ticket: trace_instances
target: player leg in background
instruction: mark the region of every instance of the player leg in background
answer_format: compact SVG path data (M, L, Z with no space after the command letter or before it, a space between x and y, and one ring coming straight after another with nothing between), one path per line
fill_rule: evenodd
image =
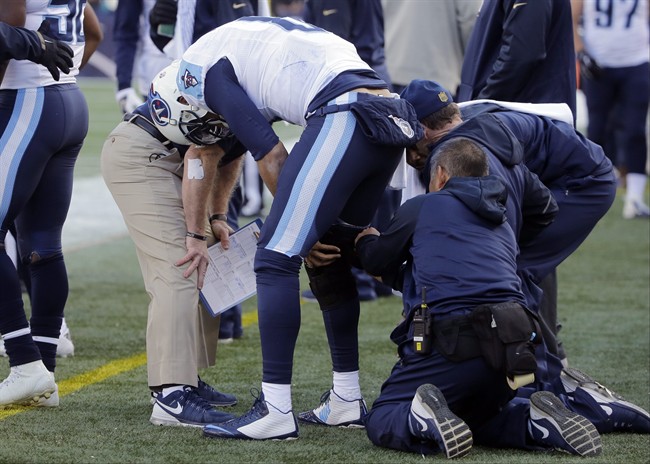
M649 66L647 62L639 66L628 68L617 68L612 70L621 83L620 87L621 125L620 150L625 159L625 163L627 167L626 184L626 192L623 213L625 219L650 217L650 209L645 201L646 195L647 176L646 167L648 147L647 141L646 124L650 95L650 71Z
M246 217L259 216L264 206L263 201L263 192L264 187L260 177L257 165L255 161L250 154L250 152L246 152L243 171L243 191L244 201L240 211L242 216Z
M0 327L12 370L9 377L18 377L14 382L0 384L0 402L7 404L21 400L20 390L24 393L23 397L39 398L38 402L58 407L58 397L54 380L55 359L62 318L68 293L68 283L61 243L61 233L71 200L74 165L88 128L88 111L84 96L77 85L66 85L2 92L4 107L11 110L0 113L0 127L12 127L12 137L23 138L13 153L6 149L6 156L14 156L17 168L7 174L13 178L3 179L3 185L13 186L13 191L5 190L8 208L2 220L2 240L9 225L15 221L19 255L27 265L32 287L30 293L32 308L30 323L27 324L17 273L7 256L2 265L3 281L8 284L0 302ZM67 118L46 118L45 115L64 113ZM18 372L27 366L35 367L29 373Z
M242 319L242 306L239 304L228 309L220 315L221 319L219 329L219 343L230 343L235 339L241 338L243 334ZM243 204L243 197L241 185L237 185L229 202L227 215L229 226L234 230L239 230L239 217L242 212ZM251 155L244 155L249 157Z

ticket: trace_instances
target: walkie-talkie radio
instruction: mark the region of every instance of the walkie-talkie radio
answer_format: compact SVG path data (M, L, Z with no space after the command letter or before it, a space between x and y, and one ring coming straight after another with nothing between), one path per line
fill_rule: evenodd
M413 335L414 350L416 353L425 354L430 352L432 343L431 336L430 317L428 313L428 306L426 302L426 287L422 287L422 302L419 308L415 312L413 320L413 326L414 330Z

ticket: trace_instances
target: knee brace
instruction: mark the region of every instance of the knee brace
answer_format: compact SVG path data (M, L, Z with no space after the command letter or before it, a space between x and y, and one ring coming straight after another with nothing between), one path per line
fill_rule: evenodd
M361 268L361 265L354 249L354 241L356 237L365 227L361 226L355 226L347 224L335 224L330 228L320 240L321 243L336 246L341 250L342 259L350 266Z
M343 302L358 298L358 294L355 281L348 263L341 258L330 265L317 268L306 267L306 271L309 278L309 284L312 291L319 303L321 310L325 311L330 307L335 306Z

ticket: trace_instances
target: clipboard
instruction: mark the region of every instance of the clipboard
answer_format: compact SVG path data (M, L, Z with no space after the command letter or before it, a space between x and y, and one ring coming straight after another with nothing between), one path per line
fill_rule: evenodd
M253 265L261 228L263 223L261 219L256 220L240 228L230 236L230 248L225 251L219 242L208 248L209 262L204 281L203 288L200 292L200 300L207 311L214 317L256 294L256 278Z

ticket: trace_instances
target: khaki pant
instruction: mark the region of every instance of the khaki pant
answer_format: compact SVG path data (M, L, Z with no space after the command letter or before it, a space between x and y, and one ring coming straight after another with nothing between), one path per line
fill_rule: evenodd
M113 130L104 144L101 157L101 168L104 179L121 212L135 246L146 290L150 298L146 336L148 383L150 387L173 384L197 385L198 370L214 364L218 337L219 318L213 318L199 304L196 273L186 280L182 274L187 266L177 267L173 264L186 254L185 239L186 227L182 203L181 186L183 169L182 160L176 149L168 150L157 140L135 125L124 121ZM206 234L213 240L206 217Z

